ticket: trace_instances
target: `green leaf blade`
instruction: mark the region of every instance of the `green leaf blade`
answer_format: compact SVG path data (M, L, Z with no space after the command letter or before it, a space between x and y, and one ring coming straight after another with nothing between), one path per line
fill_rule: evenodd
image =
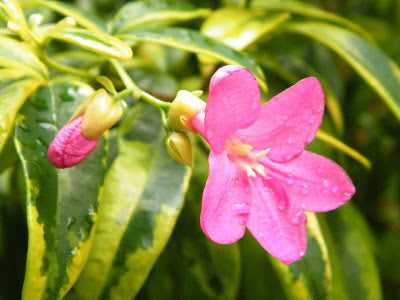
M352 66L381 97L387 106L399 121L400 119L400 95L398 91L400 90L400 70L398 66L378 48L369 44L364 40L348 30L329 24L317 22L300 22L287 25L288 31L304 35L321 43L334 51Z
M158 1L138 1L133 3L129 3L122 7L113 19L112 24L113 32L117 33L122 33L138 27L150 27L170 25L173 24L207 16L210 12L210 9L200 8L196 8L188 3L166 0Z
M166 28L162 29L142 29L132 30L119 36L123 40L130 42L150 42L172 47L181 49L198 54L206 55L212 57L229 64L238 64L251 70L256 77L261 87L265 90L267 89L263 72L261 68L250 58L245 54L241 53L218 42L202 35L193 30L181 28Z
M143 284L156 260L163 249L171 233L183 204L184 196L190 174L189 169L177 163L167 154L164 144L165 135L163 131L160 113L154 108L144 104L136 106L122 126L119 139L119 151L106 178L94 244L88 263L71 295L72 299L129 299L135 296Z
M63 125L77 106L92 90L86 85L75 86L68 84L58 86L47 86L40 89L23 108L16 126L15 141L18 155L22 163L25 182L27 189L27 219L29 236L26 269L22 298L28 300L43 299L61 299L74 283L85 263L91 243L98 202L98 194L102 181L105 167L102 162L105 154L105 143L101 142L94 153L83 163L75 168L64 170L56 170L49 162L47 158L47 148L59 126Z

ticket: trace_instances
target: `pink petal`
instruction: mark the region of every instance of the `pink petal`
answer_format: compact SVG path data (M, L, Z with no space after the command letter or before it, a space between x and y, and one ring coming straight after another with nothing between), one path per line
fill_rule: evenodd
M238 132L237 135L243 142L251 144L257 149L271 149L268 155L268 157L275 161L280 162L288 161L301 153L306 145L312 141L321 122L323 114L324 102L324 95L319 81L312 76L302 80L274 97L262 107L262 109L256 122L249 127Z
M267 174L279 180L284 187L290 199L298 206L308 211L319 212L332 210L344 204L352 197L355 192L355 188L351 180L343 169L334 162L319 155L306 151L304 151L300 156L286 163L275 163L267 158L262 160L267 169Z
M252 200L249 220L247 226L252 234L265 250L285 264L289 264L300 259L305 253L307 247L306 222L306 218L303 211L290 206L285 192L279 184L273 180L264 180L261 178L256 178L251 181Z
M81 127L82 117L79 117L64 126L57 134L48 149L48 159L56 168L66 168L71 167L79 163L88 157L95 148L97 144L97 140L90 140L84 137L81 133Z
M230 161L225 152L218 154L211 152L209 159L209 174L203 195L200 221L203 232L212 240L217 243L224 244L228 244L233 243L240 239L245 233L245 227L248 217L250 196L248 192L249 188L247 178L236 166L235 164Z
M206 137L215 153L223 151L226 140L239 129L247 127L256 120L261 107L260 98L260 93L256 79L248 70L237 66L226 66L221 68L213 75L210 85L208 101L206 106L205 121L205 129Z

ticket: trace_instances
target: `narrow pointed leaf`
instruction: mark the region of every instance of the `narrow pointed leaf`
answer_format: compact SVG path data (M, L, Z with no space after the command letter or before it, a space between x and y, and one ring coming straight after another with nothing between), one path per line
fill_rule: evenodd
M274 11L287 12L307 17L312 18L318 19L335 23L342 26L346 27L367 39L371 41L372 39L371 35L366 31L359 25L347 19L333 13L324 10L312 5L303 2L290 0L270 0L266 1L262 0L253 0L252 3L252 7L257 8L264 8L270 11Z
M24 0L26 1L21 1L21 5L28 8L33 7L45 7L52 10L57 12L62 15L72 17L79 25L92 31L99 32L106 32L106 26L98 19L94 17L87 13L83 13L75 7L63 2L58 1L42 0Z
M122 33L134 28L141 27L150 27L170 25L175 23L187 21L198 18L207 16L210 12L210 9L201 8L197 8L187 3L168 0L153 0L151 1L139 1L127 4L122 7L113 19L112 24L113 32L118 33Z
M154 264L167 242L172 231L183 204L184 194L186 190L189 176L189 169L179 164L167 154L164 144L165 135L162 124L160 111L148 105L143 104L135 106L120 128L118 146L118 153L106 176L97 225L94 244L87 264L71 294L71 299L91 300L102 299L132 299L142 286Z
M149 42L181 49L198 54L206 55L229 64L236 64L247 68L253 72L262 88L266 91L266 86L262 69L249 57L245 54L237 51L218 42L202 35L193 30L181 28L164 28L162 29L143 29L131 30L119 36L120 38L129 42Z
M94 223L96 218L99 192L103 179L104 169L105 143L101 142L94 153L82 164L71 169L57 170L49 162L47 158L47 148L59 127L64 125L76 107L92 90L86 85L61 84L42 87L29 100L21 111L15 132L15 143L22 166L26 189L26 205L27 221L29 236L25 278L22 295L23 300L53 300L62 299L64 295L75 282L87 258L91 244Z
M334 277L339 275L334 268L336 268L332 254L318 220L316 216L311 213L307 215L308 220L307 224L308 230L308 247L306 255L299 261L288 266L283 264L275 259L272 259L273 264L277 271L281 279L287 298L291 300L316 299L347 299L344 289L338 284L342 282Z
M355 34L343 28L333 25L317 22L300 22L290 24L287 28L289 31L301 34L311 38L321 43L331 49L349 63L380 96L392 113L400 120L400 95L398 91L400 90L400 70L397 64L388 57L383 51L367 42Z
M37 80L27 79L22 79L24 80L19 80L4 86L5 87L0 87L0 153L9 136L14 126L15 119L18 112L27 99L35 90L39 85L39 83Z
M201 28L201 33L208 37L213 38L237 50L245 49L266 35L274 31L283 23L288 20L290 16L288 13L266 14L260 14L259 12L247 10L230 8L224 8L214 12L206 19Z
M48 75L47 69L45 65L38 59L30 47L25 44L17 41L13 39L2 36L0 36L0 65L1 67L17 69L26 74L26 76L34 77L40 79L46 79Z
M337 150L347 155L357 161L367 169L371 169L371 163L369 159L356 150L345 144L339 140L324 131L320 129L316 134L316 138L331 146Z
M373 245L371 233L363 217L355 207L351 205L346 206L328 215L327 218L329 226L335 241L336 248L340 258L347 290L348 294L352 300L378 300L382 298L379 274L373 251Z
M59 31L50 34L51 38L61 40L67 43L70 43L77 46L110 58L121 59L127 59L131 58L132 54L130 47L121 41L107 34L103 33L89 31L89 30L71 27L67 27Z

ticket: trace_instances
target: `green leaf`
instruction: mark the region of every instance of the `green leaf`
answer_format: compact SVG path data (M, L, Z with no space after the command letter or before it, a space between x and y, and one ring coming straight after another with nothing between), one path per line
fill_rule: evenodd
M186 21L207 16L210 12L210 9L200 8L196 8L188 3L169 0L152 0L148 1L138 1L133 3L129 3L123 6L116 15L113 20L112 23L113 32L118 33L122 33L138 27L149 27L164 26Z
M102 22L86 13L84 14L75 7L63 2L58 1L38 0L24 0L26 1L21 1L21 5L26 8L35 7L45 7L49 9L57 12L65 16L72 17L77 23L83 27L95 32L106 32L106 27Z
M327 215L327 219L337 248L343 270L344 278L348 294L352 300L377 300L382 299L379 274L373 251L373 247L372 236L366 223L359 211L353 206L349 204L334 212Z
M345 27L355 32L370 41L373 40L372 36L359 25L333 13L320 9L312 5L302 2L298 1L286 0L253 0L252 3L252 7L257 8L264 8L270 11L282 11L303 16L332 22Z
M339 275L334 271L335 265L332 257L331 250L328 245L318 220L314 214L307 214L308 242L308 248L305 256L299 261L288 266L275 259L272 259L273 264L277 271L280 277L286 294L289 299L301 300L306 299L333 299L339 299L343 300L347 299L346 295L341 287L337 285L338 281L335 276Z
M145 104L138 104L131 111L121 126L118 141L118 153L107 174L100 206L94 243L88 262L77 283L71 295L73 299L91 300L102 299L132 299L139 291L170 236L183 204L184 197L190 173L189 169L177 163L167 154L164 144L165 134L160 113L157 109Z
M21 42L19 42L13 39L2 36L0 36L0 66L9 69L15 69L21 72L23 72L28 76L40 79L46 79L48 76L47 68L36 56L32 50L29 46Z
M239 248L237 244L229 245L218 245L208 240L200 228L199 224L200 204L207 173L207 155L199 149L195 153L195 165L186 197L186 202L170 242L155 266L141 293L145 295L147 300L170 299L212 300L216 299L223 300L236 299L240 282L241 265ZM173 266L173 272L170 271Z
M26 190L26 203L27 221L29 236L25 278L22 295L23 300L52 300L61 299L74 283L83 267L86 260L91 246L94 224L96 219L99 193L105 171L104 161L105 155L105 142L101 140L96 150L85 162L74 168L63 170L57 170L49 162L47 158L47 148L58 129L65 124L81 101L93 90L85 84L75 85L66 83L43 87L36 92L23 108L16 126L15 135L15 143L19 157L23 167Z
M339 140L324 131L320 129L319 129L316 135L316 138L331 146L341 152L347 155L357 161L367 169L371 169L371 163L368 158L367 158L356 150L345 144Z
M17 114L19 110L30 95L39 85L38 80L24 79L23 80L19 80L7 85L0 87L0 153L7 140L14 126L14 122Z
M193 30L180 28L164 28L162 29L142 29L132 30L119 36L120 38L129 42L148 42L160 44L167 46L181 49L198 54L206 55L229 64L237 64L247 68L253 72L262 88L266 90L266 84L264 79L264 75L261 68L250 58L245 54L230 48L216 41L206 37Z
M62 29L55 31L50 31L49 36L54 39L60 40L99 54L111 58L119 59L124 60L132 58L132 52L129 46L123 42L105 33L95 32L89 31L89 30L71 27L63 27Z
M241 292L240 293L238 299L286 299L283 288L276 271L273 267L269 258L268 260L269 255L257 242L250 234L246 234L240 242L241 247L240 251L242 258Z
M208 37L215 39L237 50L243 50L257 41L261 38L275 30L283 23L289 19L290 15L286 13L274 14L260 14L259 12L247 10L231 8L224 8L214 12L206 19L201 28L201 33Z
M400 119L400 95L398 91L400 90L400 69L384 52L372 45L353 33L337 26L324 23L314 22L299 22L288 25L287 30L307 36L319 42L333 50L351 65L370 85L382 98L382 99L399 121Z

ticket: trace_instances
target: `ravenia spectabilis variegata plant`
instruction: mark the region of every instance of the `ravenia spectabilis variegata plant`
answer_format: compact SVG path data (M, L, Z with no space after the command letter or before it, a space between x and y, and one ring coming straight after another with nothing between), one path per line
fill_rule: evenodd
M368 229L357 209L348 201L354 196L360 197L350 177L352 168L371 168L371 161L333 136L345 137L347 108L337 97L341 81L332 52L298 38L304 36L331 49L377 92L389 118L400 119L399 101L400 79L398 66L377 48L370 33L348 20L301 2L293 1L220 1L228 4L196 5L190 1L148 0L112 3L94 18L95 4L89 3L82 9L60 1L34 0L25 1L0 1L0 183L8 182L10 189L0 189L0 196L15 190L24 206L28 235L25 276L20 297L25 300L56 299L191 299L196 295L201 299L261 299L267 294L279 299L362 299L380 299L380 287ZM269 287L259 286L258 279L269 283ZM347 278L357 283L351 286L346 283Z

